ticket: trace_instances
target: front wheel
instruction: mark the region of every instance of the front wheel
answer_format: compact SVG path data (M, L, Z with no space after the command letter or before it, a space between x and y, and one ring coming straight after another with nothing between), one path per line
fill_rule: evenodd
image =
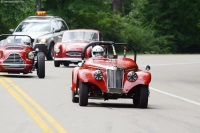
M37 55L37 66L38 64L37 69L37 74L39 78L44 78L45 76L45 56L43 52L39 52Z
M56 67L60 67L60 62L58 61L54 61L54 66Z
M88 85L85 83L84 83L79 80L79 90L80 88L79 97L79 105L82 106L87 106L88 104Z
M53 60L54 58L54 44L52 42L49 48L48 52L46 56L47 60Z
M63 62L63 64L66 68L67 67L69 66L69 62Z
M147 108L148 104L149 90L149 89L148 85L141 85L139 89L139 93L137 93L137 98L132 100L134 101L133 102L137 107L142 108Z
M72 102L74 103L78 103L79 102L79 98L74 96L76 95L74 91L72 91Z

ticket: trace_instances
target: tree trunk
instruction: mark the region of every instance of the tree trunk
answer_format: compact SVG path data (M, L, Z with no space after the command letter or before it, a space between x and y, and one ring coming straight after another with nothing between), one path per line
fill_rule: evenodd
M113 8L113 12L120 13L121 13L122 7L122 2L121 1L123 0L113 0L112 2Z

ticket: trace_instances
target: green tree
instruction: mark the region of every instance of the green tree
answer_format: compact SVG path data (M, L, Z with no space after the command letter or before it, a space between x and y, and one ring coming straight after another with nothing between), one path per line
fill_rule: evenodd
M70 0L66 1L60 0L53 1L55 0L49 0L44 2L44 7L48 10L48 14L61 16L68 24L71 30L72 29L77 28L81 28L96 29L101 31L103 36L103 39L108 41L121 42L127 42L135 46L139 52L146 52L153 53L148 51L150 48L153 36L153 32L150 30L138 24L134 23L135 22L140 23L139 21L132 17L129 12L130 12L132 7L132 2L135 0L123 0L121 4L122 4L122 13L117 13L113 12L112 3L113 5L112 0L76 0Z
M21 0L11 1L2 0L0 6L0 33L9 33L9 31L8 29L12 28L16 28L16 27L22 20L31 15L35 15L36 7L35 1L33 0L26 1Z
M159 38L165 37L165 38L168 43L164 43L162 42L166 42L161 39L160 42L162 46L166 46L162 48L170 48L170 50L174 53L189 53L200 52L199 50L200 46L200 30L199 26L200 20L200 1L198 0L189 0L191 1L185 0L146 0L146 2L143 6L145 7L140 10L140 13L142 16L141 21L142 21L144 25L153 28L156 32L155 37Z

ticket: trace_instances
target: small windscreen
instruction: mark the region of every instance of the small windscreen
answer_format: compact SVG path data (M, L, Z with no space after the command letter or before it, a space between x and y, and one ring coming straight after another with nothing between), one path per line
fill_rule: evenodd
M62 42L66 42L74 40L87 40L94 41L98 41L99 39L98 33L94 32L88 32L82 31L76 32L78 31L74 32L65 32L62 39Z

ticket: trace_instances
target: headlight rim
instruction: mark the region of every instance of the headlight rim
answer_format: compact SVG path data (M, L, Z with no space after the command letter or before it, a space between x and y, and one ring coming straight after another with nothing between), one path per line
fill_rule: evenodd
M34 53L32 51L28 53L28 58L32 60L34 59Z
M133 71L129 71L127 75L127 77L128 81L133 82L135 82L138 78L138 77L137 73Z
M93 76L94 74L94 79L100 81L98 80L103 80L103 73L100 69L96 69L98 70L95 70Z

